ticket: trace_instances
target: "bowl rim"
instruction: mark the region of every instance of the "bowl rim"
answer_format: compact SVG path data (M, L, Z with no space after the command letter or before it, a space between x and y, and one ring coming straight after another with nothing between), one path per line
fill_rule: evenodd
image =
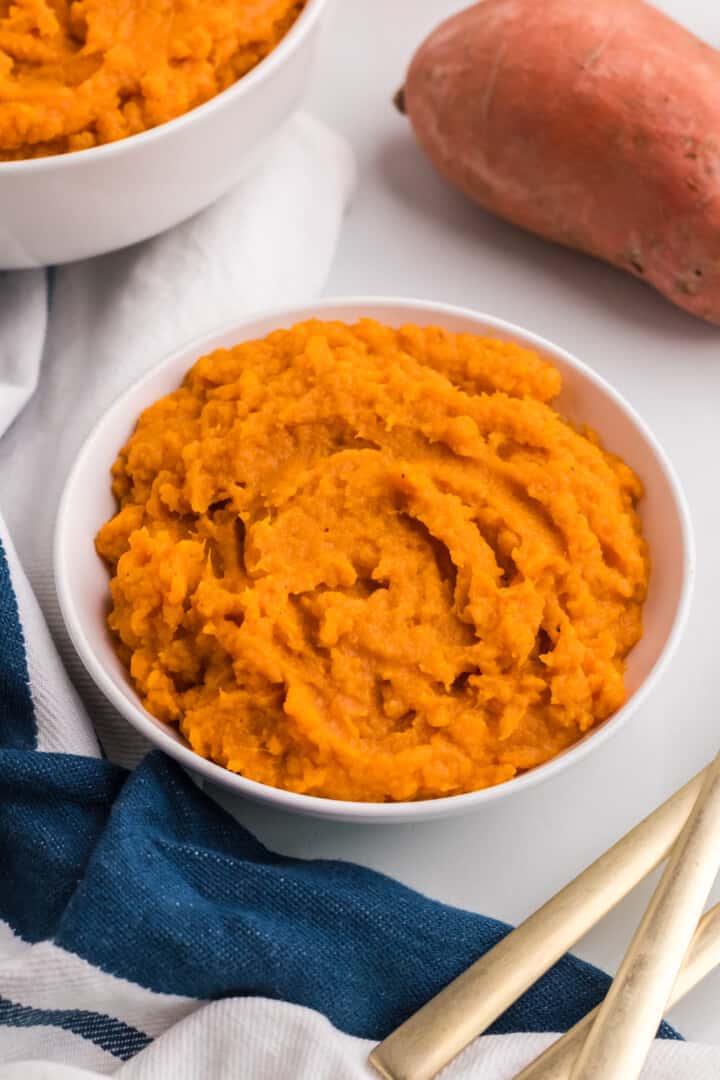
M432 300L398 297L365 295L331 297L262 309L191 339L148 369L140 378L118 395L87 435L68 473L59 504L54 531L53 560L56 590L65 626L80 659L96 685L128 722L154 745L194 773L232 793L279 808L321 818L360 822L395 823L417 821L464 813L534 787L575 764L617 732L641 706L667 668L681 638L688 618L695 576L695 541L687 500L671 462L645 421L613 386L577 357L541 336L518 325L474 309ZM562 360L609 398L624 413L644 439L662 469L674 499L680 526L683 547L682 584L674 618L666 641L652 668L627 702L597 728L552 759L504 783L462 794L409 802L366 802L332 799L287 791L245 777L201 756L161 728L158 721L137 704L129 702L109 676L87 640L64 570L75 481L105 424L125 408L147 381L191 352L202 357L214 339L237 333L239 343L248 339L246 327L261 321L277 321L278 327L312 316L309 312L317 309L317 318L331 318L333 311L349 307L386 309L389 317L400 306L439 321L446 316L465 318L482 323L505 336L516 337L541 352Z
M167 121L123 138L89 148L40 157L0 162L0 176L20 172L38 172L58 170L71 167L80 160L90 162L120 154L130 146L136 147L162 138L169 130L176 131L182 127L191 125L198 116L203 116L225 107L232 100L250 92L256 85L271 77L275 70L294 53L315 25L327 0L306 0L305 5L280 42L248 72L231 85L206 101Z

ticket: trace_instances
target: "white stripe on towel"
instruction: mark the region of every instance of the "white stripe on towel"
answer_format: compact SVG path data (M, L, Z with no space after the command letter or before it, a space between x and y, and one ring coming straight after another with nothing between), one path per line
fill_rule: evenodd
M206 1003L193 998L156 992L98 969L80 957L44 940L31 946L24 945L16 954L3 957L0 961L0 992L3 997L21 1005L41 1009L75 1009L91 1011L109 1016L141 1031L153 1038ZM3 944L13 936L10 927L0 920L0 956Z

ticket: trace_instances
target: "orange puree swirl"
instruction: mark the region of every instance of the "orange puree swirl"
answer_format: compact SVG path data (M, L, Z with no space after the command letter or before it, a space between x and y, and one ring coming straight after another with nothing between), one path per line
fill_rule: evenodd
M144 704L156 717L178 726L195 751L247 777L288 790L339 799L380 801L434 798L498 784L555 756L624 704L624 657L641 636L649 563L635 508L642 486L628 466L601 448L594 434L573 427L551 407L562 381L555 367L515 344L409 325L397 331L366 319L353 326L313 320L199 359L178 389L146 410L112 470L119 511L99 532L96 546L112 571L110 626Z

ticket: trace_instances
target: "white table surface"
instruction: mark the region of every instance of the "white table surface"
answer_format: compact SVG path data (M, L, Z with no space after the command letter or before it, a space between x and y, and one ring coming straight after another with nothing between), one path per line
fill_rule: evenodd
M268 844L291 855L341 857L375 867L440 900L513 922L521 920L699 768L716 751L720 726L720 649L715 612L720 600L720 331L691 318L630 277L584 257L556 248L489 217L443 184L414 145L405 120L390 105L412 51L432 25L466 4L450 0L338 0L327 27L309 102L313 111L348 137L357 153L360 180L327 289L327 294L389 294L424 297L466 305L524 325L570 350L603 374L644 415L672 458L687 492L696 529L699 565L695 598L687 632L669 672L644 708L621 732L558 778L466 816L430 824L361 827L296 818L243 803L232 810ZM650 888L648 882L576 946L576 953L610 971L615 967L643 910ZM720 1044L720 971L673 1010L670 1018L688 1038ZM715 0L659 0L658 4L711 42L720 44L720 4Z

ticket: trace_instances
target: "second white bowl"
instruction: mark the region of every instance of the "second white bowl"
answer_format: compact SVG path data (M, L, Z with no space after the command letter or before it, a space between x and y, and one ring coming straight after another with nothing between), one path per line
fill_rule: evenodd
M20 269L64 263L113 251L157 234L185 220L227 193L263 156L271 140L300 103L310 73L320 19L328 0L309 0L305 8L278 46L243 78L208 102L165 124L118 141L90 149L42 158L0 163L0 269Z

